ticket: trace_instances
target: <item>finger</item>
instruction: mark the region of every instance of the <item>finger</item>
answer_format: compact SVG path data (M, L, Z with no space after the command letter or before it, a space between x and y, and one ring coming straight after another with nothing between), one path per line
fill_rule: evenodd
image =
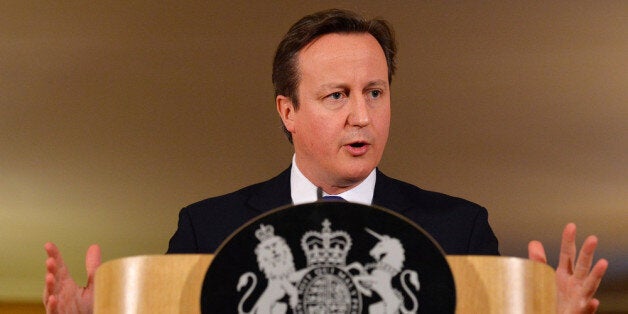
M69 276L67 270L64 266L60 267L59 261L52 257L49 257L46 261L46 269L48 274L52 274L53 275L55 280L59 281Z
M43 298L44 298L44 303L46 303L49 296L53 294L54 295L56 279L55 281L56 271L56 267L54 259L49 257L46 261L46 269L47 271L45 277L45 282Z
M44 299L48 299L50 296L54 294L55 288L55 280L54 275L50 274L47 274L45 280Z
M55 296L50 296L47 303L46 304L46 313L49 314L53 313L57 313L57 300Z
M51 257L50 257L48 258L47 258L45 263L46 267L47 274L55 274L57 269L55 259Z
M568 223L564 229L562 237L560 253L559 258L558 269L566 272L571 275L573 272L574 263L576 251L575 239L576 235L576 226L572 223Z
M88 278L87 287L88 289L92 286L97 268L101 265L101 251L99 245L91 245L88 249L86 255L86 259L85 264Z
M44 284L44 290L42 294L42 300L44 305L46 305L48 303L48 299L51 294L52 289L50 287L50 281L49 277L53 276L50 274L46 274Z
M48 256L57 259L61 259L60 251L59 250L55 244L51 242L46 242L48 243L45 243L44 247Z
M587 276L591 268L593 262L594 252L598 242L597 237L593 236L589 236L585 241L582 246L580 250L579 255L576 262L574 272L574 277L579 280L584 280Z
M50 272L55 273L56 276L61 275L61 271L65 270L65 265L60 251L54 243L49 242L44 245L44 247L49 257L47 261L47 267L49 265L48 262L50 260L54 261L51 265L54 265L54 269L49 269Z
M594 298L588 301L586 312L589 313L595 313L599 307L600 301L597 299Z
M541 242L534 240L529 242L528 247L528 255L531 260L543 263L547 263L547 260L545 251L543 246Z
M596 292L605 273L608 267L608 261L605 259L600 259L593 267L589 275L585 281L583 285L584 293L588 298L592 297Z

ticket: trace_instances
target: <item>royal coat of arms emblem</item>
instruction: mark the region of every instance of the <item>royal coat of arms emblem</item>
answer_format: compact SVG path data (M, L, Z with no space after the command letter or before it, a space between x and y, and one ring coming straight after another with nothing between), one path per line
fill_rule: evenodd
M282 208L260 215L237 230L219 247L206 273L201 295L201 309L203 313L313 314L402 313L455 313L455 288L452 274L442 251L430 236L418 226L399 214L379 207L343 202L319 202Z
M352 244L351 236L346 231L332 231L330 220L326 219L322 222L322 231L308 231L301 237L301 244L308 266L299 270L295 269L292 253L284 238L274 234L274 226L261 224L255 233L260 242L255 249L259 268L265 275L267 282L266 287L251 309L244 309L244 303L256 287L259 278L252 271L241 274L236 289L245 292L238 305L238 313L287 313L288 307L295 313L362 313L362 297L377 294L381 300L369 306L368 313L416 313L419 305L415 295L421 287L416 270L403 269L404 249L399 239L385 235L381 235L368 228L363 230L379 240L369 252L374 261L364 265L357 261L347 264L347 256ZM392 281L398 275L404 291L393 288ZM411 306L407 308L404 301L406 297L410 299ZM288 304L279 301L286 296L289 300Z

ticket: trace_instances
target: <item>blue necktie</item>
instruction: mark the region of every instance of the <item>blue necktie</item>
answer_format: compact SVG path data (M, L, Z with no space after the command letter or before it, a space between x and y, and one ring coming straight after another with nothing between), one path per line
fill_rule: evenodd
M339 201L344 202L347 201L343 198L339 196L335 195L327 195L322 197L322 201Z

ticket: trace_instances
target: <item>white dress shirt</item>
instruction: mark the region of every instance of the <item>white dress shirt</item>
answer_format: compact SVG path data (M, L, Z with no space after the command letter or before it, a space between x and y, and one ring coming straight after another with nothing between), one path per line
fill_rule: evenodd
M313 184L309 179L305 177L299 169L297 164L295 155L293 155L290 180L291 188L291 197L294 205L315 202L318 200L318 187ZM336 195L350 202L368 205L372 205L376 178L376 171L374 168L369 175L360 184L353 188L340 194ZM323 196L330 195L323 191Z

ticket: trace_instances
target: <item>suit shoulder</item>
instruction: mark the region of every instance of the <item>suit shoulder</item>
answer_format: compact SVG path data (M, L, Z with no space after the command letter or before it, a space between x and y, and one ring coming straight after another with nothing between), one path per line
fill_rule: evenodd
M247 207L246 205L250 203L255 207L264 210L268 210L277 206L271 202L275 201L282 206L285 201L283 199L286 195L289 197L289 168L278 175L268 180L250 185L229 193L212 197L191 204L182 209L185 211L196 212L201 211L205 212L214 209L223 209L236 208L241 209Z
M483 207L473 202L457 197L437 192L425 190L409 183L387 177L382 176L379 199L384 204L388 205L420 226L438 242L447 254L486 254L499 255L498 242L488 221L488 211Z
M209 208L216 207L223 207L220 205L228 205L236 203L242 203L246 201L250 196L262 183L257 183L242 188L233 192L217 196L210 197L193 203L183 208L190 211L205 210Z
M486 210L482 206L478 204L460 197L454 196L439 192L426 190L410 183L393 178L387 177L385 179L390 181L392 185L396 186L400 195L407 199L409 204L420 204L422 208L437 208L441 210L448 208L451 209Z

